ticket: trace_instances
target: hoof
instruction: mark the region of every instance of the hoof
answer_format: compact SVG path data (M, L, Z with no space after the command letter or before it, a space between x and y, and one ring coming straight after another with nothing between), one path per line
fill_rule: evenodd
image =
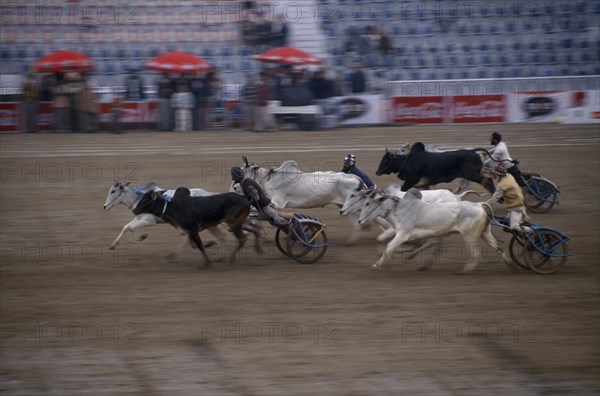
M431 268L427 266L423 266L419 268L418 271L423 272L431 270L429 269Z
M142 234L138 239L138 241L142 241L146 239L147 238L149 234Z
M115 249L115 245L110 245L108 248L108 250L114 250Z
M206 248L209 248L216 245L217 243L214 241L210 241L204 244L205 249Z
M379 267L375 265L372 265L370 268L371 271L375 271L374 272L379 270Z

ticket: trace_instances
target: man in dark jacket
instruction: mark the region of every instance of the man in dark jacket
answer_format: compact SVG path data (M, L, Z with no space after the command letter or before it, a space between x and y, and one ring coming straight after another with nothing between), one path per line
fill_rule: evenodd
M362 180L368 188L373 188L374 184L368 175L367 175L356 166L356 159L354 154L348 154L344 159L344 164L342 170L342 172L349 174L353 174L357 176L362 179Z

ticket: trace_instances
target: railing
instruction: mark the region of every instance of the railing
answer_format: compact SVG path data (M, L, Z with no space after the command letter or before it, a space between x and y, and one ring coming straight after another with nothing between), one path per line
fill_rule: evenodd
M390 81L387 85L386 96L443 96L441 97L468 95L489 95L538 92L557 91L600 90L600 74L591 76L536 77L495 79L443 80Z

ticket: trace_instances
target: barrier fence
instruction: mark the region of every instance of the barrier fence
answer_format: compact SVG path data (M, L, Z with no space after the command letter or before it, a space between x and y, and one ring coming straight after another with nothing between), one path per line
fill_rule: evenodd
M420 81L395 81L389 83L386 95L353 95L331 98L320 102L324 109L323 116L329 120L321 126L331 127L349 125L371 125L391 123L442 124L524 122L544 122L593 123L600 122L600 76L580 77L460 80ZM135 127L154 129L159 119L159 107L156 101L124 102L121 123L124 129ZM19 102L0 102L0 132L21 132L25 123L24 105ZM53 112L49 102L41 102L38 106L37 130L42 131L52 130ZM112 119L110 103L101 103L96 121L100 128L107 130ZM228 110L241 100L236 93L226 90L228 97L223 99Z

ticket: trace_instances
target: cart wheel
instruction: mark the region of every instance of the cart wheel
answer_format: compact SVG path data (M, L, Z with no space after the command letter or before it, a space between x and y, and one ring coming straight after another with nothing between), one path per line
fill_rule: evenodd
M523 189L525 197L525 204L528 209L535 213L545 213L552 209L552 207L556 204L558 193L552 185L547 182L543 180L536 180L531 183L535 183L539 189L539 193L543 196L548 200L554 202L548 202L538 198L526 188Z
M280 252L284 254L285 256L289 257L291 256L287 253L289 252L283 247L286 246L285 241L287 237L288 230L281 228L277 228L277 230L275 236L275 243Z
M299 236L306 235L309 244L314 246L308 246L300 240L298 238L294 232L288 232L286 240L287 255L297 261L304 264L310 264L316 262L323 257L327 249L328 238L327 237L324 226L316 223L305 222L295 224L296 232Z
M566 262L569 251L567 243L562 241L563 239L561 235L551 230L542 230L533 236L536 248L531 242L527 241L523 256L530 269L539 274L550 274L556 272L562 268ZM558 255L558 257L548 255L543 252ZM544 251L540 252L536 247Z
M521 268L526 270L530 269L526 262L524 257L525 245L528 243L522 235L517 234L513 234L513 236L509 244L509 252L512 259L515 264Z

